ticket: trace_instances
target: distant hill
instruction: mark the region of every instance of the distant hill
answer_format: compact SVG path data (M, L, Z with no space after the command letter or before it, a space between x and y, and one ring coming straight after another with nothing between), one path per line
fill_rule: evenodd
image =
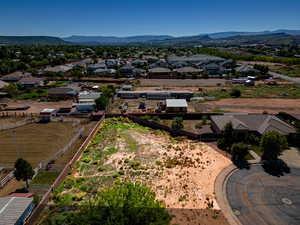
M57 37L43 36L0 36L0 45L60 45L71 44Z
M80 36L74 35L69 37L63 38L64 41L76 43L82 43L86 44L91 43L102 45L103 44L126 44L138 42L147 42L164 40L174 38L174 37L166 35L152 35L134 36L124 37L104 36Z

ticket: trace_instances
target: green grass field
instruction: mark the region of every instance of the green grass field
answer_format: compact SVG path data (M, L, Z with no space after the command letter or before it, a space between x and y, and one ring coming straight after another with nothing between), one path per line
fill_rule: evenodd
M3 164L7 165L8 164L14 165L17 158L22 158L30 162L34 168L40 161L45 160L49 158L58 151L66 145L71 140L75 133L75 129L70 122L63 123L53 122L46 124L31 124L23 126L13 129L6 130L0 132L1 147L0 148L0 165Z

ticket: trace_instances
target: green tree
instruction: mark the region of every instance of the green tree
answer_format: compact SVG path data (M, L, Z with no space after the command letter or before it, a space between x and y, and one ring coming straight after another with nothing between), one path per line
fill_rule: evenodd
M96 104L96 108L99 110L105 110L107 105L108 105L109 101L109 98L106 96L102 94L98 99L97 98L95 102Z
M234 143L235 137L235 132L233 128L233 126L231 122L230 122L226 124L223 131L222 132L222 138L219 139L217 145L218 143L218 148L219 148L228 152L230 152L232 144Z
M262 159L269 160L274 160L278 159L278 155L279 157L283 151L288 147L287 138L276 131L268 131L270 132L266 132L262 137L260 143L260 148L261 148L263 152Z
M35 172L34 171L32 168L32 166L25 160L21 158L19 158L15 163L15 168L14 175L18 181L22 180L26 182L26 186L27 188L29 187L28 182L33 176Z
M235 88L231 90L230 95L232 97L233 97L237 98L241 96L241 91L239 89Z
M60 217L60 222L72 225L92 225L96 224L107 225L111 225L115 224L122 225L167 225L170 223L171 217L165 209L163 204L155 199L155 193L151 191L148 187L139 183L116 183L110 187L99 192L95 198L87 202L83 203L76 213L67 214L66 218Z
M248 154L249 150L248 145L247 145L243 143L236 143L232 145L231 150L232 161L234 162L238 162L244 160L246 155Z
M183 122L183 118L181 117L175 117L173 120L171 125L172 129L177 130L179 130L183 128L184 127Z

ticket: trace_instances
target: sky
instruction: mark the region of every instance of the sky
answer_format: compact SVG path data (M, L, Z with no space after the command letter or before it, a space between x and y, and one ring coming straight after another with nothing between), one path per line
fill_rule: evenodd
M17 35L53 36L64 37L72 35L124 36L141 35L168 35L179 36L194 35L206 33L229 31L258 31L282 29L300 29L300 0L180 0L0 0L0 36Z

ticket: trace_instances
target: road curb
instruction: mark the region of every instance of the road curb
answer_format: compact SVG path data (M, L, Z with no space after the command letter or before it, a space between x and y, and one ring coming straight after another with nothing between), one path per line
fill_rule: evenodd
M230 225L242 225L242 224L235 214L230 206L227 198L226 189L227 182L230 176L237 170L240 170L233 164L231 164L231 165L225 168L220 172L215 181L214 189L217 202L225 217ZM261 163L260 162L256 162L256 160L251 160L254 162L249 162L250 166L253 165L261 165Z

